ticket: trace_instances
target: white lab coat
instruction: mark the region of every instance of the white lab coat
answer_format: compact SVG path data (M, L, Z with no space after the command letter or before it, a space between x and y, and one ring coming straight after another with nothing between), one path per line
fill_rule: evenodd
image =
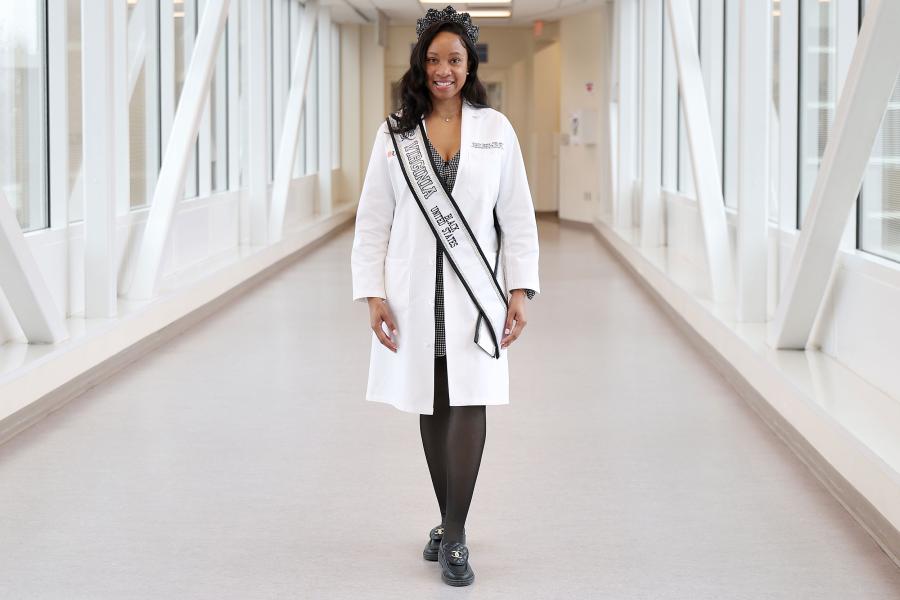
M386 298L398 328L396 354L383 346L373 332L366 400L388 403L401 410L432 415L434 395L434 312L436 240L402 175L386 125L382 123L377 133L358 207L351 258L354 301L366 302L367 297ZM502 233L502 249L498 281L505 290L524 288L539 292L538 267L539 248L535 215L520 147L513 127L502 113L489 108L479 109L463 102L460 159L455 185L451 192L492 266L499 246L492 217L495 206ZM509 404L507 349L500 349L500 359L493 358L473 342L477 311L452 267L444 260L443 277L449 405L453 406Z

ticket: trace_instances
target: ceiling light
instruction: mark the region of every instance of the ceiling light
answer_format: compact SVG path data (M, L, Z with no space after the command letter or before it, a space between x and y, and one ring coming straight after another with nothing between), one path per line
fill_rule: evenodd
M511 17L511 11L508 9L477 9L465 11L473 18L506 18Z

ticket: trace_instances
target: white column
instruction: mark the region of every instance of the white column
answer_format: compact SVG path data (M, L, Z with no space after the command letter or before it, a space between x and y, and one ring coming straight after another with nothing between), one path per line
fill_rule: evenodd
M739 122L738 139L738 215L737 238L737 320L747 322L765 322L767 318L767 208L769 196L769 124L771 100L771 17L769 3L756 0L740 0L740 33L738 107Z
M318 65L318 105L319 109L318 134L318 214L323 215L331 214L332 208L332 174L333 170L332 141L332 130L331 121L333 109L331 99L332 92L331 79L335 75L332 71L332 59L331 20L330 7L321 6L318 13L317 59Z
M184 183L194 143L196 139L204 106L208 94L217 51L224 31L228 10L229 0L208 0L198 30L192 60L187 70L184 85L160 171L159 181L153 199L140 248L137 255L134 278L126 296L135 299L149 299L155 295L177 201Z
M116 170L122 166L116 156L115 131L119 119L116 113L114 26L114 0L97 0L82 3L82 99L83 121L83 166L84 228L85 316L89 318L110 318L117 314L117 283L115 263L115 216Z
M657 246L662 242L661 219L661 189L660 182L661 160L662 62L662 8L660 0L644 0L642 6L642 29L641 112L642 117L641 169L642 177L640 207L641 222L640 241L641 246Z
M703 231L706 257L709 270L711 295L714 300L727 300L733 291L731 256L718 163L697 49L696 30L692 22L690 6L687 0L666 0L667 18L671 31L679 78L684 118L686 126L694 183Z
M871 0L868 5L845 84L839 98L833 125L811 196L808 210L791 262L784 289L784 296L779 304L772 333L772 344L781 349L804 349L824 297L850 211L856 199L877 132L881 124L900 69L900 3L895 0Z

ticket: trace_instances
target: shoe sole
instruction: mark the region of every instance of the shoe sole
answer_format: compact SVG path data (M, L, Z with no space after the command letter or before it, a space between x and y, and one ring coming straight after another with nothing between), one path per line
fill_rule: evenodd
M451 586L458 587L466 586L472 584L474 580L474 572L471 577L466 579L462 579L448 578L442 571L442 580L447 584Z
M423 558L428 561L437 562L438 560L438 556L437 552L432 553L424 552L423 553Z

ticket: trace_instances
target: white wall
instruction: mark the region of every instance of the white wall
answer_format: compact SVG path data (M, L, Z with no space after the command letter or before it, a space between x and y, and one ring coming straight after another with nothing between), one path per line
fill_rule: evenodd
M529 154L527 160L531 189L536 211L555 211L559 209L559 151L561 72L561 46L559 42L553 42L537 48L533 59L533 79L531 89L533 104L530 126Z
M610 29L608 11L601 9L562 19L560 23L560 55L561 71L560 130L564 133L559 152L559 214L561 218L591 223L610 199L605 197L610 178L607 153L609 133L603 116L607 114L609 104L608 73L609 56L607 39ZM566 143L570 115L577 110L596 110L600 143L596 145L572 145ZM588 91L588 84L592 84L592 89Z
M385 49L376 44L376 29L374 25L361 26L360 44L361 60L361 98L362 96L359 166L361 177L364 177L375 138L375 134L387 115L385 100L386 96L385 83Z

